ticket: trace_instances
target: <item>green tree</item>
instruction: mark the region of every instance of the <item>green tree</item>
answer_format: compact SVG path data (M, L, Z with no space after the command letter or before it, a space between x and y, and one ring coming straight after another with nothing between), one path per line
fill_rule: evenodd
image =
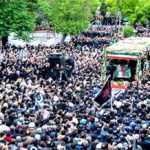
M139 0L139 2L135 9L134 13L132 14L130 18L132 18L130 20L131 24L133 24L137 22L141 22L142 24L146 24L146 19L150 19L150 0Z
M122 15L126 17L129 17L131 13L132 14L134 12L135 8L139 1L140 0L119 0L119 7L118 5L120 12L121 10ZM111 11L112 14L115 14L116 13L117 1L118 0L106 0L106 5L108 10Z
M6 1L1 1L0 10L0 39L3 39L3 37L7 37L9 34L13 32L16 33L17 36L25 40L28 40L29 38L29 33L33 31L35 28L35 14L33 10L35 9L35 5L31 5L36 3L33 2L35 1L27 0L29 1L15 0L4 0Z
M101 9L100 7L101 15L103 15L103 17L106 13L107 9L106 2L103 0L101 4Z
M134 28L132 27L126 27L125 29L124 27L123 33L124 37L128 37L133 36L135 35Z
M99 5L99 1L97 0L56 0L45 0L39 3L43 4L40 7L42 11L43 9L44 14L45 14L48 16L53 28L57 33L61 33L63 36L61 42L65 42L64 41L67 35L76 35L80 33L89 26L91 19L92 21L93 15L93 11L95 15L96 10ZM46 4L46 6L44 7L42 6Z
M123 16L126 17L131 17L129 16L135 12L136 5L137 6L139 4L139 0L120 0L119 5L119 7Z
M48 0L38 0L38 5L37 14L36 23L42 26L42 22L45 21L49 23L49 28L51 25L51 18L50 20L51 16L51 12L50 1Z
M106 0L106 4L107 10L109 10L111 13L112 14L114 15L116 12L116 8L117 4L116 6L116 0Z
M101 2L98 0L85 0L85 3L88 3L88 8L89 6L93 15L94 17L95 15L95 13L98 7L99 5L100 7Z
M119 0L119 9L121 12L121 13L124 17L128 17L129 19L129 23L131 24L135 24L136 22L140 22L144 24L146 24L146 19L150 19L150 0ZM116 12L116 10L117 4L116 6L117 0L105 0L107 9L108 10L113 14L117 13Z

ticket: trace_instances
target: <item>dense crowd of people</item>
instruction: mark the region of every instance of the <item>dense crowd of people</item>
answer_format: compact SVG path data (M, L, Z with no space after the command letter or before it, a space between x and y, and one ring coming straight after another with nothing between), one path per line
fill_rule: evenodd
M103 45L107 46L113 43L114 37L114 32L113 27L105 27L101 28L97 27L98 28L94 29L94 32L92 28L89 29L83 32L82 35L79 36L75 38L74 42L77 43L77 44L82 46L83 44L83 46L86 45L89 47L90 46L98 48L101 46L102 47Z
M137 32L137 36L142 37L150 37L150 29L148 28L138 28L136 29L138 33Z
M126 149L128 150L133 148L138 149L148 149L150 145L150 130L149 126L150 122L149 108L150 92L150 72L148 71L139 88L135 90L134 84L127 92L114 99L113 108L114 108L113 112L109 109L102 114L103 109L95 104L94 101L95 94L102 88L101 80L101 72L103 52L103 46L110 45L114 35L111 27L107 28L103 27L102 29L90 29L86 31L81 35L72 39L71 43L49 47L39 46L27 46L23 48L28 54L24 58L20 58L20 52L21 48L17 48L11 45L0 51L1 54L0 59L0 149L3 150L59 150L111 150L115 149L118 150ZM50 77L46 75L51 65L48 61L49 52L55 52L61 51L67 57L74 56L75 66L70 79L66 80L59 79L54 80ZM95 41L103 41L98 43Z

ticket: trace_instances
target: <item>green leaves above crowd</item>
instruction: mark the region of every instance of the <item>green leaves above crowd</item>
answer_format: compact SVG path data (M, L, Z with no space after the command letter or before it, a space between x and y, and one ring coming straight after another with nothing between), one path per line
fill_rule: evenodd
M23 0L25 1L19 0L6 0L4 1L0 1L0 38L7 36L11 33L14 32L19 37L26 40L29 39L29 33L33 32L35 28L37 22L44 20L47 20L52 27L53 30L64 35L76 35L80 33L89 26L90 22L94 17L95 12L97 8L99 5L99 0L45 0Z
M26 40L28 39L28 37L29 33L33 31L35 28L35 13L34 11L35 7L33 4L35 3L28 1L16 0L13 0L9 1L1 1L0 6L0 38L5 37L3 36L8 36L9 34L13 32L17 34L16 35Z
M105 14L108 9L114 16L116 12L116 7L117 5L123 16L129 18L129 22L132 24L139 22L146 24L146 19L150 19L150 0L118 0L118 4L115 0L1 0L0 3L0 39L8 35L13 32L19 37L25 40L29 40L29 34L35 30L36 25L40 23L43 20L48 22L53 31L60 33L65 36L70 35L76 35L80 33L88 27L90 23L94 18L95 13L99 5L101 5L101 14Z
M146 24L146 20L149 19L150 19L150 0L118 0L118 2L117 4L117 0L101 0L102 2L102 8L105 8L105 11L109 10L114 16L116 12L116 8L118 4L118 6L118 7L121 12L123 17L128 17L129 19L130 24L135 24L133 23L141 22L142 24Z

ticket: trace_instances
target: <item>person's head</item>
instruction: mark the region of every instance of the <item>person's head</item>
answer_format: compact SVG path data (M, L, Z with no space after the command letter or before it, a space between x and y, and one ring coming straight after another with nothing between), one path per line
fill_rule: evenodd
M56 64L56 67L59 68L61 66L58 64Z
M39 144L41 148L42 146L42 148L46 147L46 143L43 141L42 140Z
M108 144L107 143L103 143L101 146L101 149L104 150L108 149Z

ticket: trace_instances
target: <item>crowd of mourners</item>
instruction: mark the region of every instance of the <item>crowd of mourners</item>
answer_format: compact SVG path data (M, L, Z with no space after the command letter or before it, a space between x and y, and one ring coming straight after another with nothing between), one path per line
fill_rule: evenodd
M150 39L150 29L148 28L138 28L136 29L138 33L137 36L142 37L149 37Z
M109 109L102 114L103 109L95 104L94 101L95 94L102 88L101 80L101 72L103 52L103 47L112 44L114 34L111 27L104 27L101 29L89 29L77 37L73 38L71 43L47 47L41 46L28 46L21 48L9 45L2 50L0 50L0 150L84 150L133 150L131 149L147 150L150 145L150 116L149 112L150 108L149 104L150 96L150 71L147 72L141 83L141 85L138 90L133 84L127 92L114 99L113 108L113 112ZM49 52L55 52L60 50L67 57L73 56L75 64L71 77L67 80L63 80L59 78L54 80L50 76L46 75L51 65L48 61ZM21 49L24 49L28 55L23 58L19 56Z
M76 40L80 45L84 45L91 46L99 48L99 45L109 45L113 43L113 40L114 34L111 27L105 27L101 28L100 29L98 28L93 31L91 28L87 30L84 32L83 33L83 34L77 37Z

